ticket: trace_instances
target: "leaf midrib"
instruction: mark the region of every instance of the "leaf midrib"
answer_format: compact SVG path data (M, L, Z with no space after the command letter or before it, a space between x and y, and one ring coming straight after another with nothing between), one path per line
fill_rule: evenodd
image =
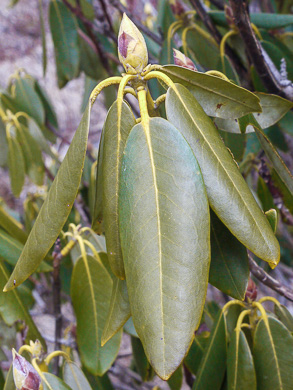
M205 90L209 92L224 98L232 101L238 104L239 104L239 100L236 99L230 96L225 95L206 86L206 84L203 88L203 85L187 78L181 75L179 77L175 72L175 74L170 70L168 68L164 68L163 66L163 70L167 70L166 74L167 73L169 72L172 76L179 78L190 84L203 90ZM255 106L251 106L246 103L241 102L242 105L251 109L255 110ZM238 86L238 88L242 90L243 91L247 92L254 96L256 96L243 88ZM215 78L215 79L220 80L218 77L210 75L206 75L203 73L202 75ZM255 111L253 112L257 112L259 111ZM224 81L226 80L221 80Z
M219 164L225 172L227 176L232 184L233 188L235 189L239 196L242 202L246 208L253 220L265 242L266 242L266 240L262 232L262 230L254 217L247 204L243 198L242 195L237 186L235 186L233 181L228 172L223 165L221 161L213 149L211 145L205 136L194 120L194 119L184 102L181 98L179 91L177 89L173 89L173 90L177 96L184 108L188 114L192 122L197 129L199 131L208 147L212 153L215 157ZM271 253L271 248L270 251Z
M155 195L157 221L158 235L157 234L158 239L159 259L159 267L160 289L160 303L162 319L162 333L163 343L165 346L165 337L164 322L163 299L162 276L162 258L161 235L160 211L159 198L159 192L157 184L157 179L155 166L152 146L151 135L150 133L149 118L148 121L144 121L142 124L146 139L149 153L154 185ZM165 348L163 345L162 357L164 372L165 374Z

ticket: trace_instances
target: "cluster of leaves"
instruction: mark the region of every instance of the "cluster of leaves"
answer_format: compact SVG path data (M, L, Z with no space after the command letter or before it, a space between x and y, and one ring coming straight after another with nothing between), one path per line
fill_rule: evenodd
M32 274L39 280L39 272L52 272L53 247L58 235L61 240L61 276L64 293L70 294L77 321L76 342L84 373L66 355L63 379L42 372L50 368L51 357L38 356L47 369L35 363L45 388L51 389L111 389L107 373L118 355L123 330L131 335L134 367L144 381L151 380L155 372L168 381L171 389L181 389L184 367L196 377L193 389L239 389L248 387L261 389L290 388L292 365L292 316L275 301L275 314L265 312L260 302L225 306L222 310L204 302L208 281L224 293L243 301L249 277L247 248L274 267L279 262L279 247L273 233L276 229L276 202L287 232L288 212L293 210L293 179L276 148L289 151L283 131L292 134L290 101L267 93L243 51L240 37L223 12L208 12L224 36L222 47L227 39L245 69L250 70L254 87L258 92L254 94L238 86L243 81L229 58L194 13L175 7L163 0L153 29L164 33L163 44L147 39L151 56L157 58L161 64L169 63L170 51L175 44L191 57L199 70L213 69L206 73L171 65L147 67L143 79L131 74L107 79L96 88L54 181L50 182L60 159L48 142L55 143L58 124L51 103L37 81L21 71L13 76L7 90L1 93L1 166L8 167L13 195L20 196L26 174L38 186L44 185L45 169L42 151L51 158L47 194L42 190L27 197L20 223L16 214L5 205L0 206L0 314L8 327L16 323L15 331L21 332L26 342L39 339L45 350L46 344L28 312L33 303L32 292L34 284L26 279ZM110 38L89 30L89 22L94 22L95 10L91 1L54 1L49 4L49 20L54 43L59 88L83 71L86 75L85 103L95 82L106 78L107 70L98 49L116 57L115 45ZM293 63L290 36L293 16L254 14L251 19L260 35L262 45L276 66L285 58L289 80ZM109 110L102 134L97 161L93 163L86 155L91 104L103 87L120 83L117 100ZM73 206L79 189L93 228L76 226L83 218ZM139 124L123 96L129 92L138 99L141 116ZM256 197L267 218L258 206L241 174L253 185L258 169ZM14 389L11 369L6 378L0 377L5 390ZM290 265L290 250L281 245L282 258ZM212 332L198 332L193 342L194 332L204 322ZM265 176L263 172L264 160L258 157L261 149L266 153ZM46 68L45 36L43 36L44 72ZM110 71L116 73L120 70L114 63ZM288 29L282 34L270 33L282 29ZM276 231L282 244L282 234ZM147 95L143 98L142 85ZM288 356L287 363L281 357Z

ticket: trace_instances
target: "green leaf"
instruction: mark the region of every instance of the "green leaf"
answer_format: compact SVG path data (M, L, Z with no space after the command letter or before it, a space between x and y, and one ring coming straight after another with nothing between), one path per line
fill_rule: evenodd
M224 131L219 130L219 133L224 142L226 146L231 152L233 157L237 162L241 162L243 158L245 152L246 140L246 135L244 134L235 134Z
M97 161L96 172L95 198L93 214L92 223L92 227L93 231L99 235L104 234L104 225L103 204L102 199L103 195L102 180L102 165L103 155L104 143L104 139L105 123L101 135L99 144L99 148Z
M0 118L0 166L2 167L6 166L8 158L8 145L6 137L6 131L5 126L2 120Z
M92 79L87 76L85 76L84 83L84 90L83 97L81 105L81 112L85 112L84 111L88 102L88 100L92 91L97 84L97 81Z
M162 66L161 71L172 79L172 81L186 86L195 97L203 108L207 115L227 119L238 118L248 113L255 112L261 112L261 108L258 97L245 89L235 85L218 77L209 75L173 65Z
M37 143L39 147L40 148L49 156L54 160L58 162L59 162L58 159L54 153L52 152L50 147L42 131L38 125L34 120L33 118L28 118L27 120L27 124L29 133Z
M70 386L71 390L90 390L92 389L86 377L82 371L76 363L67 360L64 365L63 370L63 378L65 383Z
M258 177L257 188L257 194L262 204L262 207L264 211L270 210L271 209L275 207L273 198L266 183L264 181L262 177L260 176Z
M274 390L278 389L287 390L291 390L293 381L293 337L282 323L273 318L260 319L256 328L254 338L254 344L253 353L257 379L258 390Z
M118 332L123 326L131 316L130 305L128 295L127 288L125 280L121 280L115 276L113 283L112 293L111 298L110 306L106 321L105 327L103 331L101 342L102 346Z
M232 297L240 300L244 299L250 273L246 248L238 241L216 215L212 210L211 213L211 263L209 277L209 282L223 292Z
M43 185L44 175L44 166L41 151L36 141L25 126L21 126L16 129L17 139L21 147L24 160L25 164L25 168L26 172L34 183L39 186Z
M20 242L24 244L25 243L27 239L27 235L22 229L22 225L9 214L5 211L3 207L0 206L0 226L8 232L11 236L15 238Z
M6 292L7 291L20 284L35 271L54 243L68 217L77 194L81 178L86 151L89 127L89 122L90 104L84 114L82 119L69 148L42 207L17 264L5 288Z
M57 116L56 115L55 111L51 102L46 92L36 80L35 85L35 89L43 105L45 112L45 119L50 123L56 128L58 128ZM50 142L54 142L56 141L56 137L53 132L46 130L48 131L44 130L47 128L42 127L43 133L44 131L44 135Z
M206 69L217 69L220 54L217 43L215 41L212 36L207 33L207 35L200 34L200 32L196 30L190 30L187 34L187 44L188 50L192 53L191 57L195 59L196 63L198 63Z
M184 360L184 364L192 374L197 375L197 372L200 365L201 360L204 354L204 351L207 345L209 338L209 332L204 332L199 335L195 336L187 355Z
M256 134L261 145L266 155L273 165L277 173L282 181L289 191L293 194L293 177L289 170L280 156L278 152L272 144L266 134L262 130L258 124L254 122L254 126Z
M60 0L50 1L49 10L49 19L51 32L54 44L55 56L59 88L65 87L66 83L77 76L79 71L80 54L79 52L78 43L77 22L75 17L66 6Z
M210 256L209 239L209 212L206 195L199 167L189 146L176 128L162 118L150 118L149 123L144 129L140 123L132 129L125 148L121 170L121 183L119 197L119 214L120 234L127 285L134 325L143 345L148 359L159 376L167 380L180 364L190 346L195 329L199 326L206 293Z
M20 256L23 249L23 245L20 242L13 238L0 228L0 258L1 258L6 261L10 264L14 266L15 266ZM40 265L37 270L39 272L49 272L53 270L53 269L50 265L43 261Z
M42 381L44 390L72 390L65 382L56 376L52 374L47 372L43 372L43 374L45 378L49 385L50 386L47 385L45 381Z
M266 210L265 214L267 218L274 233L276 233L278 220L278 215L276 209L271 209L267 211Z
M292 334L293 331L293 317L292 315L286 307L282 305L274 305L274 311L277 317L287 328Z
M12 363L7 374L5 384L3 390L15 390L15 385L13 375L13 368Z
M46 344L44 340L33 321L26 307L23 303L19 293L17 289L6 293L2 292L4 285L8 282L9 274L3 262L0 259L0 313L4 321L9 325L13 325L17 321L21 320L25 322L28 328L26 336L26 341L29 342L30 340L35 341L36 339L40 340L40 341L45 350L46 348Z
M133 358L135 367L136 370L141 377L143 382L150 381L154 375L153 369L148 361L146 356L141 342L139 338L131 336L131 342Z
M255 24L257 27L267 29L277 29L288 26L293 24L293 15L288 15L272 13L251 13L250 18L251 22ZM226 20L225 12L221 11L208 11L208 12L212 19L215 23L228 28L227 18Z
M271 95L257 92L253 93L260 99L260 104L263 112L252 114L258 122L262 129L268 128L276 123L293 107L293 103L276 95ZM218 128L225 131L232 133L240 133L238 121L232 119L228 119L216 118L215 122ZM254 127L251 125L246 125L246 133L254 132Z
M168 382L168 384L171 390L180 390L182 386L183 382L183 368L181 364L169 379Z
M104 223L107 251L108 257L113 273L121 279L125 278L124 268L120 243L118 213L118 203L120 183L120 174L122 157L128 135L136 122L132 112L127 103L123 102L120 123L118 117L117 100L110 109L106 119L103 134L102 159L101 163L102 177L102 198ZM99 179L99 171L98 173L98 181Z
M100 59L96 51L96 49L92 42L90 38L88 38L83 32L82 36L78 35L78 41L80 49L80 67L88 77L95 80L99 80L103 77L104 73L104 69L101 64Z
M45 114L43 106L39 96L35 90L35 81L29 76L22 78L18 77L15 82L12 88L12 92L14 108L13 112L22 111L26 112L29 116L33 117L40 126L44 123L45 118Z
M137 337L138 339L138 336L134 326L132 317L130 317L128 321L125 324L123 328L124 331L128 334L134 337Z
M94 375L103 375L111 366L117 355L119 350L122 332L118 332L105 346L101 347L101 340L102 332L104 328L107 314L109 310L112 288L112 279L102 264L100 258L99 260L89 255L79 258L74 267L71 282L71 296L77 320L77 341L82 362L88 371Z
M276 265L280 258L280 247L267 220L259 207L233 159L221 139L211 120L205 113L197 101L185 87L176 83L176 91L169 89L167 93L166 104L166 109L168 120L178 127L194 152L200 166L207 192L210 205L220 219L237 238L246 247L262 259Z
M15 197L19 197L22 190L25 178L25 170L23 153L17 138L10 134L9 133L7 137L8 147L8 164L9 172L11 187L13 193Z
M222 310L218 315L211 332L208 343L205 349L203 358L201 359L201 363L197 373L196 380L192 390L208 390L206 389L220 390L224 378L226 367L227 350L226 337L226 321Z
M46 34L44 18L43 11L42 0L39 0L38 3L39 9L40 23L41 27L42 43L42 51L43 69L43 75L44 77L46 73L47 63L47 51L46 38Z
M228 390L257 390L256 377L252 355L246 337L244 333L241 329L236 328L232 335L228 350L227 365Z

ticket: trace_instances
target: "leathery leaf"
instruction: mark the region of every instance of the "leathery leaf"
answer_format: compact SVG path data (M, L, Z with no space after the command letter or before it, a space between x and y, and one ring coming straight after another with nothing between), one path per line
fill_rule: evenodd
M280 248L268 221L256 202L250 190L236 165L221 139L213 123L191 93L182 85L176 84L176 90L168 89L166 103L166 109L168 120L178 127L194 152L200 166L207 192L210 205L217 215L228 228L238 239L244 245L259 257L273 265L277 265L280 257Z
M148 359L159 376L167 380L180 364L191 344L195 329L199 326L204 304L207 286L210 257L210 235L208 202L199 166L188 144L174 126L162 118L150 118L148 123L135 125L128 138L124 153L121 171L121 182L119 196L119 216L120 234L127 285L134 325L145 350Z
M226 368L227 348L227 328L226 319L224 313L220 311L215 321L206 347L196 376L196 380L193 387L193 390L208 390L206 389L220 390L224 377Z
M256 371L257 381L257 388L260 390L273 390L277 389L288 390L292 389L293 377L293 337L283 324L274 318L267 318L260 320L255 331L253 353Z
M18 197L21 193L25 178L24 159L20 145L18 141L14 136L9 135L7 136L8 148L8 163L10 180L11 184L11 188L14 196Z
M88 105L65 157L63 161L42 207L34 225L27 240L21 255L11 276L5 287L5 292L20 284L32 274L37 268L54 243L68 217L77 194L81 178L87 145L89 126L90 105Z
M126 141L129 134L136 122L134 117L128 105L124 102L122 103L121 120L118 122L118 117L117 102L115 102L110 109L104 127L103 137L102 170L102 200L104 223L107 250L109 262L114 274L121 279L125 279L125 275L121 250L119 234L118 209L118 198L120 182L120 173L122 157Z
M130 306L127 289L126 282L127 281L114 277L112 292L110 306L104 330L102 336L102 346L119 331L126 322L131 316Z
M244 390L248 389L252 390L256 390L256 378L253 359L250 348L245 335L242 330L236 328L233 333L228 349L227 366L228 390Z
M63 378L65 383L73 390L92 390L92 388L89 383L84 373L83 372L75 362L71 361L66 361L63 368Z
M122 333L122 331L118 332L105 346L101 347L101 338L103 329L105 325L107 314L109 310L112 287L112 279L100 260L89 255L84 255L79 258L74 267L71 283L71 296L77 320L77 341L82 363L91 374L96 375L103 375L111 366L119 350Z
M161 71L171 78L173 82L182 84L189 89L196 98L206 113L208 115L216 117L229 119L242 117L244 115L253 112L261 112L261 108L258 97L249 91L230 82L215 76L206 74L181 67L173 65L167 65L162 67Z
M43 338L38 330L29 313L25 305L22 301L21 297L17 289L16 289L5 294L2 290L9 277L9 274L2 260L0 260L0 314L4 320L6 324L11 325L17 321L21 320L24 321L28 329L26 336L26 341L28 342L31 340L35 341L36 339L40 340L44 348L46 348L46 344Z

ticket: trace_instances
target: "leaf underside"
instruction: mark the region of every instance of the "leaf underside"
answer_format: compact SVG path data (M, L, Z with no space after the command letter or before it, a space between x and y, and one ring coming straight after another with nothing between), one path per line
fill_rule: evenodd
M172 125L162 118L151 118L145 129L140 123L132 129L127 142L122 163L119 199L119 217L121 241L129 297L134 324L145 350L148 359L159 376L164 379L168 379L182 361L192 341L194 332L200 321L206 293L210 255L209 232L209 213L206 195L199 167L191 150L182 136Z

